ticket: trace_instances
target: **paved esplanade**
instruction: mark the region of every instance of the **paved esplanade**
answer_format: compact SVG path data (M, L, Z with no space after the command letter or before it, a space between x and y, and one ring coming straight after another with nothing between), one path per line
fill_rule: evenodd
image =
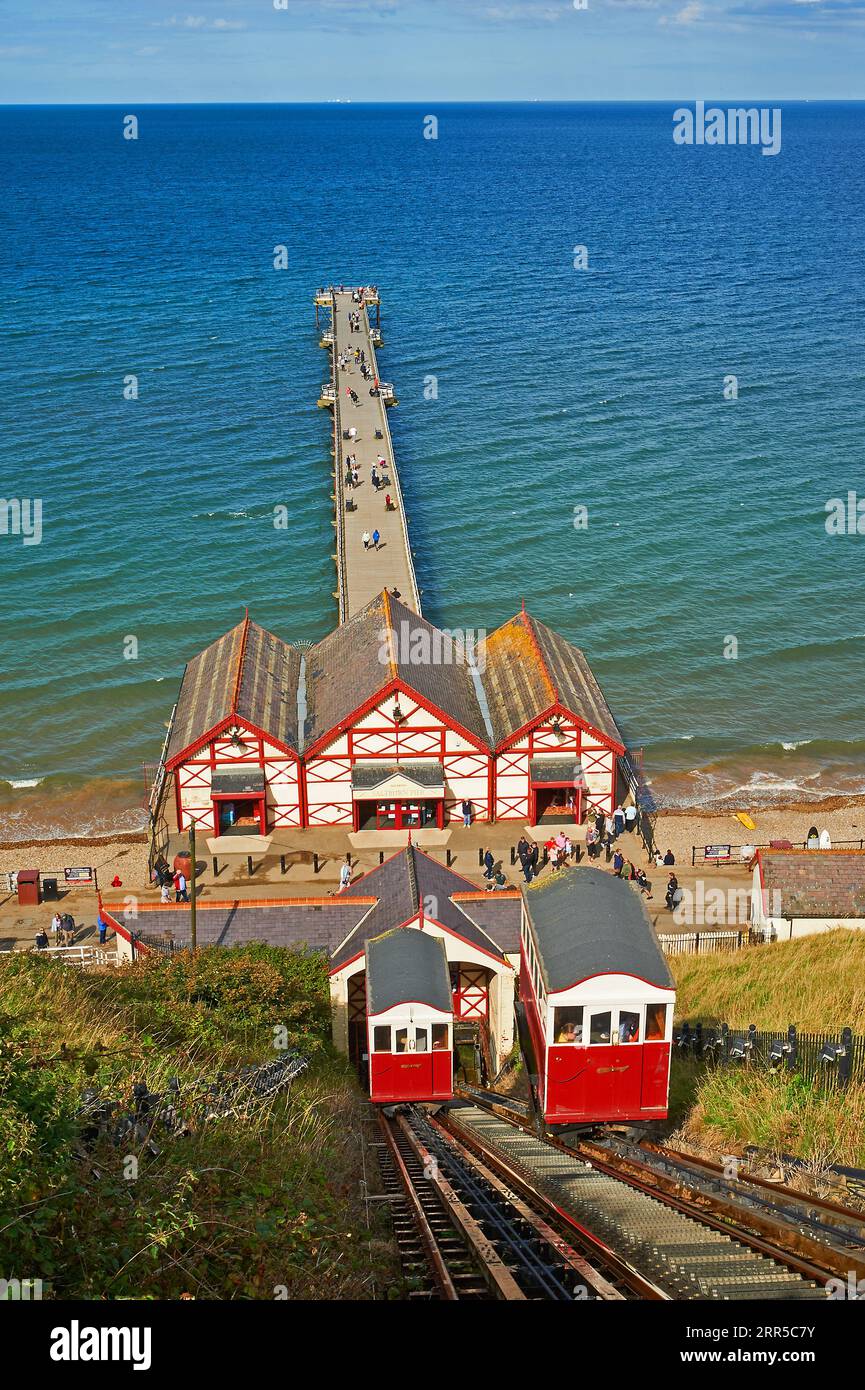
M345 621L384 589L397 590L402 602L419 612L420 606L401 493L383 399L369 395L376 376L381 380L371 336L368 310L353 301L350 289L333 295L333 378L338 396L335 469L336 473L337 550L341 589L341 621ZM347 456L355 455L359 470L358 487L346 487ZM374 375L366 381L354 359L355 349L362 349ZM388 480L376 490L371 483L372 464L382 457L385 466L377 466L378 475ZM376 529L380 535L379 547L365 550L361 539L366 531L371 538ZM350 332L349 313L360 311L360 332ZM340 354L349 355L349 364L341 370L337 364ZM358 433L354 440L343 439L344 432L353 427ZM353 511L346 511L346 501L350 499L357 505ZM386 497L389 493L394 509L386 511ZM356 392L357 405L347 392Z

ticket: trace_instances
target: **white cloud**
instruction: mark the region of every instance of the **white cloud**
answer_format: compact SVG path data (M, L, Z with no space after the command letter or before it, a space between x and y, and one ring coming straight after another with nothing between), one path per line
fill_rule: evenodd
M697 22L703 17L703 7L699 0L692 0L680 10L671 16L664 16L658 21L662 25L673 24L683 26L687 26Z
M211 21L204 16L190 14L183 16L173 16L156 27L170 27L194 31L211 30L226 32L243 30L247 27L245 21L219 18Z

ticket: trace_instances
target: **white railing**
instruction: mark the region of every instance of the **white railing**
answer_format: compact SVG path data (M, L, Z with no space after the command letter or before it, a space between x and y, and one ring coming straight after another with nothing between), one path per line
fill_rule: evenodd
M67 963L80 966L91 965L105 965L111 963L113 957L112 953L102 947L82 946L69 947L51 946L40 950L34 946L0 950L0 954L36 954L40 956L62 959Z

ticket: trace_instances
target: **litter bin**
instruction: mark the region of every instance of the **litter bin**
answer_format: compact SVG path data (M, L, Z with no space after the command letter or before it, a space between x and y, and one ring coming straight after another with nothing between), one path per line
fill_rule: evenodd
M59 901L58 882L56 877L45 877L42 883L42 902Z
M39 870L35 869L18 870L17 878L18 892L18 903L22 906L38 905L40 901Z

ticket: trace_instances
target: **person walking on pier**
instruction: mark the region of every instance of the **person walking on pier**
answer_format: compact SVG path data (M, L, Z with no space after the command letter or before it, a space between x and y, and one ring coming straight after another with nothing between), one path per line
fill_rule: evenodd
M380 483L380 478L374 463L371 470L371 483L375 490L378 491Z
M495 859L490 849L486 848L483 859L484 867L484 878L488 880L492 880L495 863Z
M379 550L380 534L377 528L373 530L372 537L373 544L376 550Z
M369 549L370 541L370 537L369 533L365 531L362 537L362 543L365 551Z
M350 886L352 874L350 855L346 855L345 861L342 865L340 870L339 891L341 892Z

